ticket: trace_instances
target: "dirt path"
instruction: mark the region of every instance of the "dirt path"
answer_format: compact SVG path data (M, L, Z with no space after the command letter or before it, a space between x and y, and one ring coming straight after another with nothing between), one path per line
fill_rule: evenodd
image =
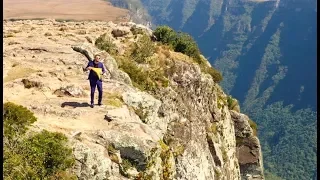
M102 29L107 26L107 22L96 23L92 22L88 22L83 25L76 25L76 22L70 24L66 23L67 31L60 31L61 24L59 23L45 25L38 21L34 21L27 24L17 22L4 22L4 34L10 34L13 36L4 38L4 69L5 73L3 77L5 79L4 86L4 102L8 101L25 106L33 111L38 120L34 125L43 129L68 132L81 131L107 130L112 127L105 119L107 112L117 108L108 106L90 108L88 103L90 102L89 92L88 73L83 72L82 68L88 62L84 56L79 53L72 50L71 46L87 42L86 36L97 38L106 31ZM67 84L71 84L83 89L87 95L86 97L70 97L68 96L60 97L54 94L54 91ZM36 81L42 82L45 88L40 90L36 88L26 89L21 81L22 77ZM111 91L118 86L112 81L108 82L106 78L104 82L104 88L106 93ZM88 34L77 34L81 30L85 30ZM50 31L50 36L44 35ZM101 31L95 31L96 27ZM118 116L123 116L120 112ZM37 48L41 50L33 50ZM96 99L98 92L96 92Z

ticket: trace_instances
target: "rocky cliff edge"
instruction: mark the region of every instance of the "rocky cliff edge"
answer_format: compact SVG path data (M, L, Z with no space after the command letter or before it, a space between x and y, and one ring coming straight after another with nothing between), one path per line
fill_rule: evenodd
M57 22L53 20L26 20L22 21L4 21L4 100L14 102L27 107L34 112L38 120L33 127L35 131L43 129L62 132L69 138L76 161L73 171L79 179L113 180L122 179L183 179L194 180L223 179L227 180L244 179L264 179L263 173L261 147L248 116L240 113L238 108L231 110L228 104L228 97L210 75L202 72L199 66L183 54L165 50L159 47L152 58L165 60L163 65L158 64L159 68L166 68L168 83L167 87L159 86L151 91L142 91L134 86L130 76L119 67L118 55L125 54L130 42L135 42L142 36L133 32L132 28L140 28L144 34L151 35L152 31L146 27L132 23L115 24L111 22L90 21L86 22ZM92 109L88 106L90 92L86 73L82 69L93 55L100 54L108 71L103 81L104 97L104 107L96 107ZM97 48L94 43L102 34L106 34L116 46L117 56L113 56L108 53ZM140 65L145 69L149 66Z

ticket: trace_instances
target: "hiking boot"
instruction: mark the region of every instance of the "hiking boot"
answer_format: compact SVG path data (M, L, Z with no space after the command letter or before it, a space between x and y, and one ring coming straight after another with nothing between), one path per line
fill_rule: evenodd
M93 108L94 106L94 104L91 104L90 107Z

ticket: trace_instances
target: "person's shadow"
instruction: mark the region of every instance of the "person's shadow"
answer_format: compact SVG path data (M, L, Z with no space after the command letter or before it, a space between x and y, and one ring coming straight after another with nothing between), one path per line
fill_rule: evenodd
M74 108L81 107L90 107L89 103L85 103L73 102L65 102L61 104L61 107L64 108L65 106L69 106Z

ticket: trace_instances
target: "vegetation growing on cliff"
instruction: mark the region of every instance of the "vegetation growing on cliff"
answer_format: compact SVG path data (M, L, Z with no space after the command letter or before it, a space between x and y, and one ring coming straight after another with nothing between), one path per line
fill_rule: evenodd
M157 65L150 68L144 68L139 64L152 64L154 60L155 59L151 59L155 51L155 45L148 36L144 35L141 36L136 43L132 44L123 55L119 55L115 50L115 46L105 34L103 34L98 38L96 42L96 46L100 49L105 50L113 55L117 61L120 69L121 69L129 75L132 81L134 86L144 91L144 90L151 91L158 87L167 87L169 82L165 74L163 69Z
M112 40L110 38L107 34L104 34L97 38L97 41L96 39L95 44L99 49L104 50L107 52L111 54L115 54L116 52L116 48L115 44L113 44Z
M313 115L316 108L315 96L316 92L315 84L316 76L316 13L314 9L316 1L306 1L298 3L285 3L277 8L274 1L259 3L251 1L238 1L228 2L223 0L201 1L195 1L189 0L177 2L171 0L167 0L160 3L153 0L142 0L149 12L153 17L155 24L165 24L177 30L182 30L191 34L197 41L202 52L214 62L214 66L222 72L224 79L221 84L225 91L237 98L242 105L242 112L247 114L258 123L262 147L270 153L264 153L264 164L267 179L273 179L277 176L287 179L311 179L314 174L315 154L317 150L309 151L316 143L309 138L305 138L301 152L292 157L294 160L284 160L282 153L289 153L298 145L287 142L287 149L278 150L280 140L267 140L265 131L276 136L282 134L280 139L294 139L301 135L299 128L310 128L316 119ZM269 130L267 124L274 123L290 118L303 120L292 116L299 112L310 112L305 114L304 126L300 127L296 122L290 119L287 127L283 126L283 129L274 127ZM268 106L283 100L284 105L294 104L289 113L286 107L280 107L276 105ZM315 136L316 132L314 128L309 131L311 137ZM281 133L285 129L291 129L291 133ZM303 109L309 106L314 110ZM286 166L281 165L286 162ZM270 172L275 173L270 176ZM296 20L292 21L293 16Z
M219 82L222 80L222 76L220 72L213 68L208 66L206 60L205 61L203 57L201 57L201 53L199 49L197 44L191 36L186 33L178 32L179 33L176 32L171 28L167 26L158 26L154 31L154 35L156 36L157 40L166 45L168 45L176 52L180 52L187 55L193 59L200 67L202 71L211 75L215 82Z
M150 57L154 54L155 50L155 46L153 42L151 40L147 35L144 35L140 38L139 38L137 43L134 43L132 50L131 56L133 60L134 60L138 63L147 63L149 57Z
M200 51L196 43L191 36L185 33L179 32L178 33L174 31L174 30L167 26L160 26L155 29L154 34L156 36L157 40L163 43L164 44L170 45L176 52L180 52L189 56L197 60L201 59L200 58Z
M3 158L4 174L4 179L76 179L76 177L67 170L72 167L74 163L74 159L72 154L72 150L66 145L67 139L63 134L50 132L45 130L39 133L32 133L26 134L29 126L37 120L32 113L26 108L9 102L4 104L4 113L3 117L4 129L4 154Z

